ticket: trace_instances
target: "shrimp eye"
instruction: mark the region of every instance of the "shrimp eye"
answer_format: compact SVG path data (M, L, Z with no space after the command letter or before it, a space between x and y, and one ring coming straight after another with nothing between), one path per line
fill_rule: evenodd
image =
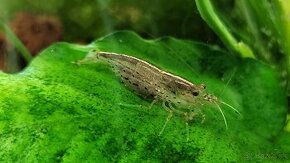
M192 92L193 97L194 96L198 96L199 94L199 92Z

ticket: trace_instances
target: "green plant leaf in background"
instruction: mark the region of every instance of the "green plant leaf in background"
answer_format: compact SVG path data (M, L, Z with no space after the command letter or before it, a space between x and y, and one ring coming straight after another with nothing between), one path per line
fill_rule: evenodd
M280 145L278 137L282 132L286 115L286 96L279 84L277 73L270 67L260 62L250 59L242 59L201 43L175 39L168 37L157 40L145 40L131 32L118 32L100 39L87 46L82 46L65 43L60 43L53 45L45 50L37 57L31 63L24 71L14 75L0 73L0 161L19 161L36 162L50 161L79 162L84 160L91 161L97 160L103 162L121 161L126 162L146 161L151 162L202 161L236 161L248 159L246 153L265 152L272 151L274 147L283 150L288 149ZM229 129L225 130L224 124L221 116L214 106L209 104L202 107L207 119L202 125L198 120L189 127L189 142L186 141L186 127L182 118L176 116L169 122L162 135L157 136L164 123L168 113L157 103L151 110L147 109L151 101L143 99L126 88L112 71L109 65L101 63L79 66L72 63L83 58L89 50L97 48L102 51L121 53L134 56L147 61L166 71L179 75L197 84L205 83L209 92L214 94L241 111L243 115L243 119L226 107L222 106L229 123Z
M252 1L246 0L238 0L234 1L230 0L218 0L214 1L208 0L202 1L196 0L197 4L201 4L199 8L202 15L203 11L208 11L205 13L210 13L215 16L219 15L224 27L223 31L231 31L231 33L223 32L219 32L215 25L213 28L219 35L222 40L228 35L234 35L236 39L249 46L249 49L252 51L256 58L264 62L272 65L279 71L283 86L288 89L288 97L290 93L290 87L289 83L290 79L290 28L290 20L289 16L290 10L290 6L287 1L277 0ZM213 20L203 16L208 23L211 26L217 22L214 18ZM229 42L223 41L227 46L235 45L234 41ZM211 4L215 10L208 10Z
M237 41L235 37L231 34L226 26L220 19L212 5L210 0L196 0L197 7L200 13L203 18L214 31L218 34L220 38L228 49L233 51L237 53L243 57L246 57L255 58L255 57L252 51L248 45L241 41Z

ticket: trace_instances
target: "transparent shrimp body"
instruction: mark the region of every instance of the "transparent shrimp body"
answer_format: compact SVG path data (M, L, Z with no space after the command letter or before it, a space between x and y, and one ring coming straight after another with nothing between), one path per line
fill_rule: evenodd
M204 92L205 86L203 83L198 86L183 78L173 74L166 72L143 60L128 55L106 52L102 52L92 51L87 55L85 59L77 62L79 64L97 62L103 61L109 63L113 68L117 75L119 75L123 83L132 90L139 95L145 98L154 100L150 106L152 106L156 101L161 101L164 109L169 112L169 114L163 127L159 134L160 136L168 122L175 113L183 117L188 125L188 122L193 120L195 116L200 115L202 116L204 121L204 116L200 110L200 106L207 102L215 104L222 115L227 128L227 122L223 112L218 104L221 103L226 105L237 112L237 110L228 104L218 100L218 98L212 95L208 94Z

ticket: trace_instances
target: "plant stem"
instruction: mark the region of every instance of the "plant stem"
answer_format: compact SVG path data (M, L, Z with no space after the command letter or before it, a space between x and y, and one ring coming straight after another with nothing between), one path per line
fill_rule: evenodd
M236 52L242 56L242 57L246 57L255 58L255 57L250 47L243 42L242 41L238 42L229 31L228 29L221 20L218 16L214 9L210 0L195 0L198 10L202 17L208 24L217 34L223 42L228 48L229 49Z
M5 24L0 20L0 28L2 28L8 39L16 48L20 52L22 56L28 64L32 59L33 58L32 56L28 50L14 33L10 28L9 26Z

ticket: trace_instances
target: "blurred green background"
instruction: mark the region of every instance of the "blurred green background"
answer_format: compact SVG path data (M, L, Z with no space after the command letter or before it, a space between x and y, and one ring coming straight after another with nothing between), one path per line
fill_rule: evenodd
M143 36L148 37L158 37L166 35L169 35L182 38L201 40L207 42L213 42L217 39L214 34L204 22L199 15L194 1L187 0L182 2L175 0L168 1L164 0L152 0L142 1L124 0L120 1L116 0L88 0L84 1L72 0L52 0L48 2L40 0L21 0L16 1L2 0L0 2L1 17L11 21L16 13L24 11L32 13L35 15L49 15L54 16L60 19L63 25L63 39L66 41L82 41L89 42L97 38L105 35L115 30L119 30L123 29L136 31Z

